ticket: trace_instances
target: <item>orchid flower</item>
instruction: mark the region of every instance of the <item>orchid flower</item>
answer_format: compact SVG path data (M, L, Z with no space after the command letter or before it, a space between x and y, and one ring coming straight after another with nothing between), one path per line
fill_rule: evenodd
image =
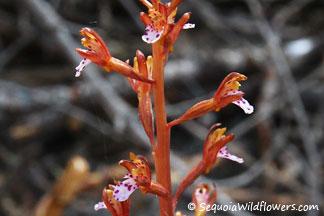
M164 36L169 34L173 45L173 43L182 29L187 29L194 28L196 25L187 22L189 19L189 13L184 14L182 19L180 19L178 23L175 24L174 21L176 14L177 10L177 6L181 3L182 0L177 0L167 4L163 4L154 0L152 0L153 4L147 0L140 0L148 9L148 14L142 12L140 16L142 20L146 27L145 26L146 33L142 37L143 41L150 44L157 42L160 38ZM173 31L176 31L172 34L170 34Z
M228 148L225 145L231 141L235 135L231 134L224 135L226 128L217 128L216 130L214 129L222 124L217 124L213 125L210 129L204 144L203 153L203 157L201 161L197 163L195 167L192 168L190 172L186 175L179 185L173 200L173 207L175 208L179 198L186 188L188 188L200 175L204 174L208 174L211 168L219 157L226 158L234 161L239 163L243 163L243 159L231 154L227 152Z
M211 168L219 157L225 158L239 163L243 163L244 161L243 159L229 153L228 150L228 146L224 146L234 138L233 134L224 135L225 131L226 133L226 128L218 128L215 130L213 130L217 127L221 125L219 124L215 124L210 128L209 132L205 141L203 152L203 160L207 167L206 168L205 173L209 173L209 172Z
M150 193L160 196L168 196L168 191L162 186L159 183L152 181L150 168L148 162L145 157L131 153L130 152L130 157L131 161L127 161L123 160L118 163L124 167L130 172L124 176L125 180L114 187L113 196L116 200L121 202L127 200L132 193L137 189L140 188L143 194Z
M108 210L112 215L113 216L129 216L129 211L130 203L129 199L123 202L118 202L113 196L113 191L115 187L116 186L110 185L109 184L109 189L104 188L102 195L103 201L98 203L94 206L94 209L97 211L101 209L108 209Z
M204 216L207 212L206 208L202 209L200 207L201 204L209 205L211 206L215 203L216 199L216 195L217 195L215 186L213 183L212 197L210 197L210 186L207 184L200 184L195 187L192 197L192 201L195 205L196 206L195 211L195 216Z
M244 93L239 90L240 85L239 81L243 81L247 79L247 77L241 74L235 72L231 72L228 76L227 75L220 85L213 98L200 102L196 104L187 111L184 115L177 119L169 123L169 127L176 125L188 120L199 117L211 111L217 111L231 103L232 103L240 107L247 114L251 114L254 110L253 106L249 104L247 100L243 98Z
M104 68L108 72L113 70L123 75L124 76L139 80L146 82L152 83L153 81L148 79L137 73L134 70L131 66L124 62L116 58L112 57L107 47L101 37L93 30L89 28L83 28L79 33L85 37L81 39L82 44L89 49L85 49L77 48L76 50L83 58L80 63L76 68L76 72L75 76L78 77L80 76L82 71L92 62Z

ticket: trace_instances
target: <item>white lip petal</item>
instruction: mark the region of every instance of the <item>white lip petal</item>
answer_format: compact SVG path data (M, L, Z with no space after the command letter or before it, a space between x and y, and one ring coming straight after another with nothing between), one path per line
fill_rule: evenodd
M94 207L94 210L97 211L101 209L106 209L107 208L105 204L103 203L105 202L101 202L97 203Z
M241 108L246 114L250 114L254 112L254 107L251 105L249 103L246 99L242 98L238 100L231 103L235 104Z
M228 147L226 146L225 146L221 148L217 155L217 157L220 157L232 160L233 161L240 163L243 163L244 162L243 158L240 158L236 156L229 153L228 151Z
M191 23L186 23L183 27L183 29L190 29L195 28L195 24Z
M80 76L82 71L84 70L87 65L91 63L91 60L84 58L83 58L80 63L75 69L76 69L76 72L75 77L79 77Z
M113 194L114 199L120 202L127 200L132 193L137 189L138 189L139 186L138 186L133 178L129 178L119 184L115 186ZM126 178L129 176L125 177Z
M160 39L163 34L164 30L164 26L161 31L155 30L152 25L149 25L145 28L146 32L142 37L142 40L147 43L151 44L154 43Z

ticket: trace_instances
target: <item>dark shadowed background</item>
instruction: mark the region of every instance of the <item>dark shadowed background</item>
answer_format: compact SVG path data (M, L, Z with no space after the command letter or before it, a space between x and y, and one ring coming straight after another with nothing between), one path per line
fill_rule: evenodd
M245 164L239 164L226 160L220 160L208 176L204 176L194 183L216 183L218 191L217 204L223 204L265 201L269 204L317 204L321 210L304 212L291 211L257 212L219 212L223 215L323 215L323 186L324 72L324 2L317 0L297 0L293 1L271 0L185 0L178 10L177 20L185 11L192 11L191 22L196 24L196 29L182 31L169 58L165 73L168 120L173 120L181 115L196 102L212 97L223 78L233 70L248 76L248 80L242 83L242 90L246 93L245 97L254 105L255 111L252 115L247 115L235 105L230 105L219 112L211 113L173 128L171 141L173 190L187 172L201 157L204 140L208 130L214 123L221 122L236 138L228 145L231 152L245 159ZM145 28L138 16L140 11L146 11L142 4L136 0L0 0L0 195L0 215L16 216L32 215L40 199L50 192L72 156L79 155L88 161L91 172L90 176L80 188L74 200L67 201L63 216L110 215L107 211L93 211L93 205L100 201L102 188L115 179L121 179L126 170L116 165L120 159L128 159L129 151L144 155L152 162L148 141L139 123L137 111L137 98L125 78L113 72L107 73L95 65L86 69L80 78L74 78L75 68L82 58L75 53L75 48L81 47L79 31L84 26L94 28L103 38L113 56L123 60L132 59L138 48L147 55L151 54L150 46L140 40ZM158 209L157 199L150 195L142 196L138 190L131 198L131 215L157 215ZM187 208L194 187L190 187L181 198L177 208L186 214L193 215ZM65 182L67 188L70 182Z

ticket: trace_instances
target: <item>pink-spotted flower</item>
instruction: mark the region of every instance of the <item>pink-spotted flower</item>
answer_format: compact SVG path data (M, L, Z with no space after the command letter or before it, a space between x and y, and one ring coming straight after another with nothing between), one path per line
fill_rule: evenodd
M239 81L243 81L247 79L247 77L243 75L236 72L233 72L227 75L220 85L213 98L200 102L196 104L192 107L179 118L167 124L171 127L178 124L191 119L199 117L211 111L217 111L231 103L232 103L240 107L247 114L251 114L254 110L253 106L249 104L247 100L243 98L244 93L239 90L240 85Z
M104 68L108 72L115 71L121 74L126 77L128 77L145 82L153 83L153 81L148 79L137 73L135 71L130 65L116 58L112 57L106 45L102 39L93 29L87 28L81 28L80 34L84 36L81 40L82 44L89 49L85 49L77 48L76 50L83 58L80 63L76 68L76 72L75 76L78 77L80 76L82 71L92 62Z
M113 216L129 216L129 214L130 200L128 199L123 202L118 202L113 196L113 191L115 186L111 185L109 185L109 189L104 188L102 195L103 202L100 202L95 205L94 208L97 211L101 209L108 209L108 210L112 215Z
M209 173L209 172L211 168L219 157L229 159L236 162L241 163L245 162L244 161L243 159L229 153L226 144L231 141L234 137L235 136L232 134L223 135L226 131L226 128L220 128L214 129L219 126L221 125L219 124L215 124L210 128L209 132L205 141L203 152L203 160L206 165L206 168L205 173Z
M200 208L201 204L204 204L205 206L209 205L211 206L215 203L216 199L216 194L217 196L215 185L213 184L212 196L210 198L210 186L207 184L200 184L196 186L192 195L192 201L195 205L196 207L194 216L204 216L207 212L206 208Z
M139 188L143 194L150 193L163 197L168 196L168 192L163 186L156 182L152 181L150 168L148 162L145 157L131 153L130 152L130 157L131 161L122 160L118 163L124 167L130 172L124 176L124 181L116 185L114 189L113 194L114 199L121 202L127 200L134 191Z
M177 11L177 7L183 0L174 0L170 3L164 4L157 0L153 0L150 2L147 0L140 0L148 9L148 14L142 12L140 16L142 20L146 27L145 26L146 33L142 37L143 41L150 44L157 42L161 38L166 35L168 35L171 41L171 45L173 44L182 29L187 29L196 27L195 25L187 22L190 16L190 13L185 13L176 24L174 21Z

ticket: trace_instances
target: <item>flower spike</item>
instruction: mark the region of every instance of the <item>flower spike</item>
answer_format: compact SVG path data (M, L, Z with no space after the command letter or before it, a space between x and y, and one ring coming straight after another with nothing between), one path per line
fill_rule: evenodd
M134 70L131 66L124 62L111 56L110 52L102 39L93 29L87 28L81 28L80 34L84 36L81 40L82 44L89 49L81 49L79 48L75 50L83 57L80 63L76 68L76 77L79 77L86 66L92 62L98 65L103 67L107 72L115 71L127 77L128 77L145 82L153 83L153 80L148 79L137 73Z
M243 81L247 79L247 77L243 75L236 72L233 72L227 75L220 85L213 98L206 100L196 104L187 111L184 115L168 124L169 127L176 125L188 120L199 117L211 111L217 111L231 103L238 105L247 114L251 114L254 110L253 106L249 104L247 100L243 98L244 93L239 90L240 85L239 81Z
M164 197L169 196L168 192L163 186L156 182L152 181L150 168L148 162L145 157L131 153L130 152L130 157L131 161L127 161L123 160L118 163L125 167L130 173L124 176L126 180L116 185L114 189L113 196L116 200L121 202L127 200L132 193L137 189L140 188L143 194L150 193L160 196Z

